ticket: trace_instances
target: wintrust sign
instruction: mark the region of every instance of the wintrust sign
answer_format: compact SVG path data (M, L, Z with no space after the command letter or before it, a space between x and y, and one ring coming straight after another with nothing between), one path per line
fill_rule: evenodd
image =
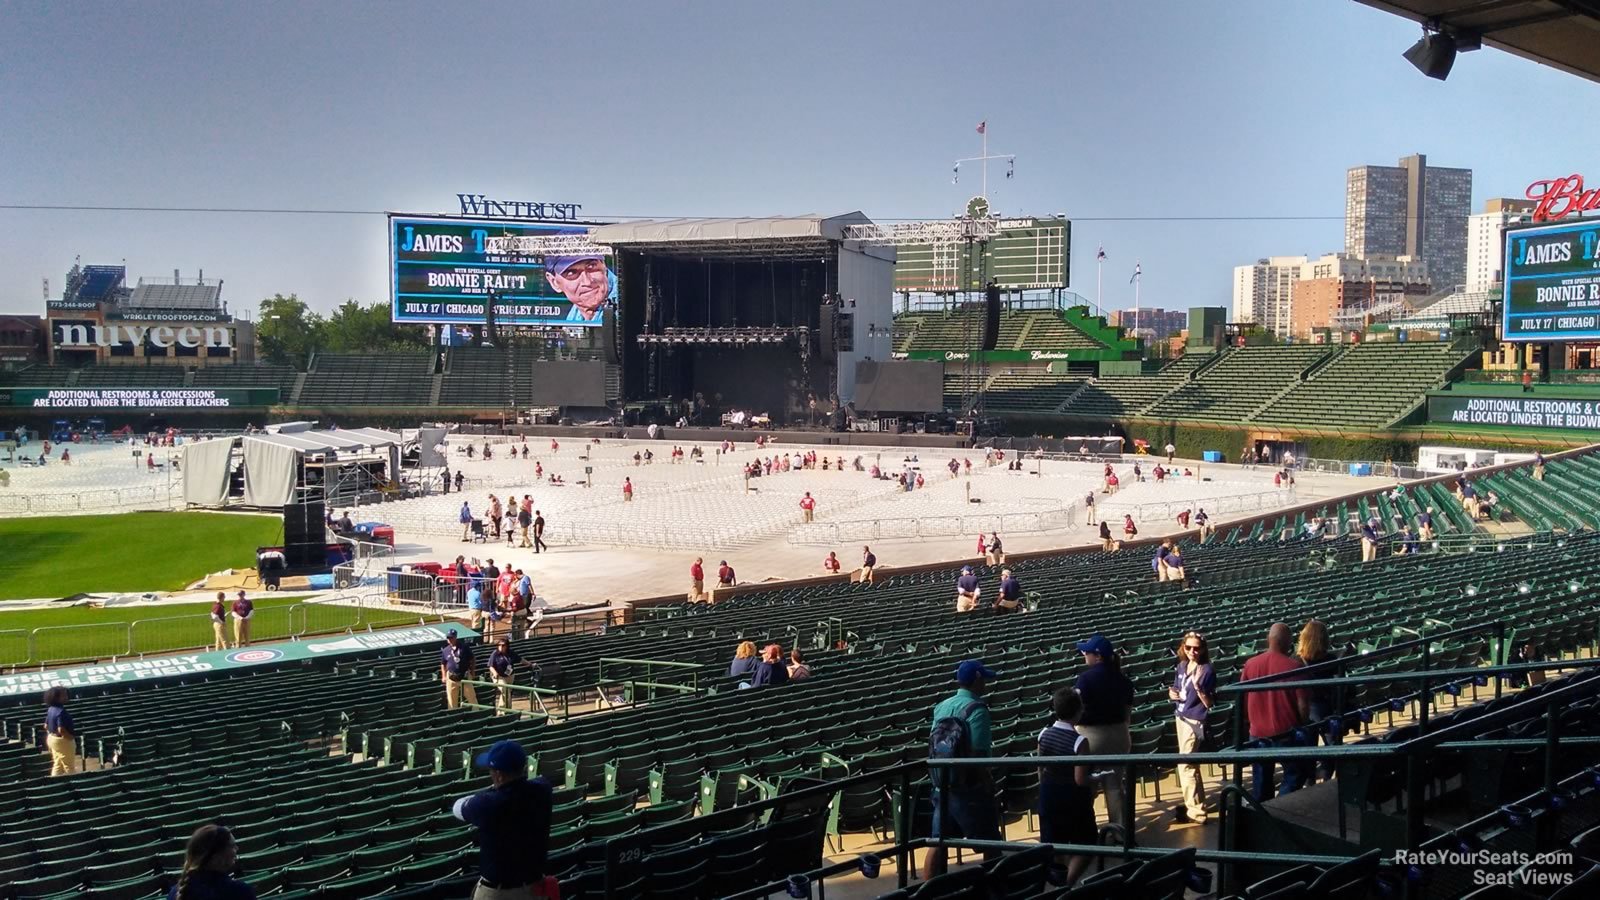
M120 346L126 344L138 345L147 342L155 347L169 348L175 345L190 348L206 347L232 348L232 337L229 328L212 326L184 326L116 324L99 325L59 324L56 329L56 346L61 349Z

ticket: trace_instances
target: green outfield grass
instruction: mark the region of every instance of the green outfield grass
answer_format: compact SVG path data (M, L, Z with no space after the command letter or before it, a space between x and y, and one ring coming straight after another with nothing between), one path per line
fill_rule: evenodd
M270 516L188 512L131 512L102 515L14 518L0 521L0 600L61 597L79 593L166 591L180 589L210 573L229 568L253 567L255 547L279 543L282 532L281 520Z
M42 609L8 610L0 603L0 666L101 659L132 654L156 654L206 647L214 638L209 617L209 602L136 607L98 608L75 606ZM421 615L417 612L305 602L299 597L269 597L252 593L256 608L252 621L252 643L280 640L292 635L337 632L353 628L380 627L417 623ZM227 639L233 641L231 619Z

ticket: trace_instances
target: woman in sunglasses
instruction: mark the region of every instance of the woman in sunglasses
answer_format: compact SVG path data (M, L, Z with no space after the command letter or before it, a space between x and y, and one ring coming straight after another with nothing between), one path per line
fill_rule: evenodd
M1208 712L1215 702L1216 676L1209 659L1208 645L1202 635L1195 631L1188 631L1178 646L1178 659L1173 684L1169 689L1169 698L1175 703L1178 752L1184 754L1197 752L1205 742L1205 725ZM1204 789L1199 765L1180 763L1177 767L1183 803L1175 809L1175 818L1180 822L1204 823L1207 818Z

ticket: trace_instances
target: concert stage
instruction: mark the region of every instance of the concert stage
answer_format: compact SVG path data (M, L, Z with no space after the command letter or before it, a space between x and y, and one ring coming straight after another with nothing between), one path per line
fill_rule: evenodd
M847 226L871 223L863 214L856 212L832 217L809 216L760 219L672 219L599 226L590 231L590 240L613 248L618 275L624 399L696 399L691 420L699 424L715 424L723 411L738 409L784 422L803 421L811 415L814 398L819 416L856 398L856 362L890 360L894 248L867 246L845 239Z

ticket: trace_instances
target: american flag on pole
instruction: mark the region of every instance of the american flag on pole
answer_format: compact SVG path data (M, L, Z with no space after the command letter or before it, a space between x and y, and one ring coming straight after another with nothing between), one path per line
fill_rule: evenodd
M1134 272L1130 279L1130 283L1135 282L1142 274L1142 263L1136 263L1136 267Z
M1097 254L1097 261L1103 262L1106 258L1106 254L1104 250L1103 245L1098 248Z
M980 122L976 129L977 133L982 134L986 134L986 120Z

